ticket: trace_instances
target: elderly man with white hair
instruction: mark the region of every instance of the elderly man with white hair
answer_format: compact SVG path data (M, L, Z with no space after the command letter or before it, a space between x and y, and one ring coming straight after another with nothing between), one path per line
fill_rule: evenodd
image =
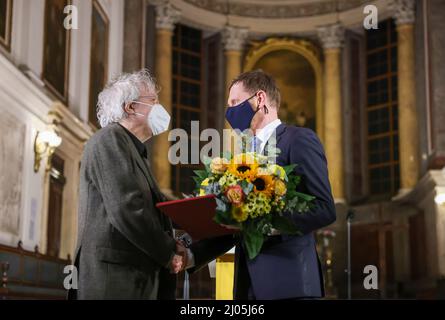
M174 299L176 284L176 273L184 269L187 262L186 249L174 239L171 220L156 209L156 203L166 201L158 186L150 168L145 142L152 137L166 131L169 127L170 115L158 102L157 88L154 80L146 69L132 74L124 74L109 83L99 96L97 110L97 114L101 128L86 144L81 165L78 225L78 238L74 264L78 267L78 290L69 292L70 298L85 299Z

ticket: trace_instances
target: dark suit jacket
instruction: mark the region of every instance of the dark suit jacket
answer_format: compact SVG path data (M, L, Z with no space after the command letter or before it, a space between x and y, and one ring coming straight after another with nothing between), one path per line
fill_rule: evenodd
M90 139L85 148L81 165L78 225L78 239L75 258L79 273L79 287L77 293L78 299L143 299L174 298L175 281L166 268L174 254L175 242L172 236L171 222L155 208L155 203L165 200L152 175L148 162L138 152L130 137L120 125L112 124L99 131Z
M260 253L254 260L250 261L244 252L241 242L235 236L226 236L203 241L192 245L192 250L195 256L195 268L189 271L193 272L236 245L235 262L234 297L238 299L254 298L259 299L282 299L311 297L316 298L324 296L324 289L322 272L317 254L313 232L334 222L336 218L335 207L331 192L328 176L327 164L322 145L314 132L309 129L282 124L276 129L277 139L277 146L281 151L276 163L280 165L299 164L295 169L295 173L302 176L302 181L298 188L302 192L315 196L314 207L309 213L291 215L303 236L291 236L285 235L268 237Z

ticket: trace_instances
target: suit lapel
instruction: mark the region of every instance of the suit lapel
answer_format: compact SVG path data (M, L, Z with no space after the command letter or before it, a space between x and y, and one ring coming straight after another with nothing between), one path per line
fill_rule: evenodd
M278 146L282 137L282 135L285 131L286 129L286 125L283 123L282 123L275 129L276 135L276 146L278 149ZM264 150L263 152L265 156L269 156L268 155L267 149L269 144L270 138L266 143L263 150Z

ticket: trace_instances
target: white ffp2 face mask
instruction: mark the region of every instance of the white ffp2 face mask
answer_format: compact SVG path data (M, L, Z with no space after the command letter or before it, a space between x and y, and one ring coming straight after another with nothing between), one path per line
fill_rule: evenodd
M147 120L148 118L148 123L151 129L154 136L158 135L168 130L170 123L171 117L170 115L161 104L155 104L149 114Z
M154 136L158 135L168 130L170 123L171 117L169 114L161 104L157 104L151 105L136 101L132 102L140 104L147 106L152 106L152 109L149 114L147 118L147 123L151 130ZM144 116L145 115L138 113L134 113L138 115Z

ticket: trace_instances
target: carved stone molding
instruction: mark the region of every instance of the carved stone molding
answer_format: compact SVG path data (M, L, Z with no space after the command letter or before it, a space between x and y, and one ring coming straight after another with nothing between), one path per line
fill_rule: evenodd
M329 49L340 48L343 46L344 36L344 27L340 24L334 24L330 25L324 26L318 28L318 36L321 42L324 49Z
M404 24L413 24L415 21L415 1L413 0L393 0L390 6L394 13L393 16L397 25Z
M156 29L163 29L173 31L176 23L180 20L181 15L180 11L173 7L171 3L167 0L151 0L150 3L155 6L156 16Z
M243 48L245 43L248 36L248 30L244 28L235 27L231 26L227 26L222 30L223 41L225 48L226 51L241 51Z

